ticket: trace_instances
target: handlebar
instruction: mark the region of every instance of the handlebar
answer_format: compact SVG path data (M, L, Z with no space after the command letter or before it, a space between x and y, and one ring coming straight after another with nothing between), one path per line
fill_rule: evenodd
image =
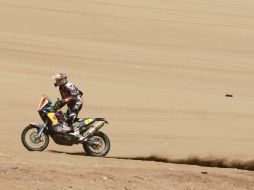
M61 110L61 105L63 104L63 100L60 100L58 97L54 105L53 104L53 108L55 112L59 110L60 108Z

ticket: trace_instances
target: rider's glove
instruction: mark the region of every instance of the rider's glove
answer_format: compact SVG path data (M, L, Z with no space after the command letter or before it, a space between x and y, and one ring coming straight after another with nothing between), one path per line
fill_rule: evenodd
M64 100L59 100L59 108L61 109L66 103L66 101Z

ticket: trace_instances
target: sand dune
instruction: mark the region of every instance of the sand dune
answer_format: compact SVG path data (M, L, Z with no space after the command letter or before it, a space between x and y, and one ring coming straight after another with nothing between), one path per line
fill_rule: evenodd
M1 108L0 121L1 127L0 144L0 175L1 189L150 189L249 189L253 189L253 172L237 170L209 168L161 163L113 159L120 157L145 157L154 154L175 159L184 159L192 155L204 157L214 156L232 160L239 159L243 161L253 159L253 151L254 139L253 135L254 101L253 74L254 70L253 1L245 1L227 0L206 2L198 0L135 0L120 1L116 0L101 1L95 0L50 0L38 1L0 0L0 62ZM90 117L106 117L110 123L109 127L103 129L109 136L112 142L112 148L108 158L91 158L75 153L83 151L80 146L64 147L56 145L51 141L47 151L40 153L32 153L25 150L20 141L21 130L30 122L40 122L36 109L41 94L48 94L54 101L59 95L57 89L53 87L51 76L58 72L66 72L70 80L85 92L85 106L80 115ZM224 96L232 93L232 98ZM201 174L204 170L209 174Z

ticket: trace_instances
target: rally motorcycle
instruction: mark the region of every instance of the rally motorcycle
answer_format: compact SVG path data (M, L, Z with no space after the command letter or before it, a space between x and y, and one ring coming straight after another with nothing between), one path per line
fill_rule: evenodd
M48 96L44 95L41 100L39 104L38 111L41 118L44 124L36 124L32 123L27 126L23 131L21 137L22 142L26 149L30 151L41 151L45 150L48 146L49 142L49 135L56 144L67 146L71 146L75 144L82 144L83 148L87 155L101 157L107 155L110 149L110 141L106 134L100 131L99 131L104 125L109 123L103 118L90 118L76 119L72 125L79 129L80 133L84 138L82 140L68 133L73 132L73 128L68 123L68 118L66 114L60 111L61 100L58 98L54 105L53 105ZM55 127L56 127L57 125L57 131Z

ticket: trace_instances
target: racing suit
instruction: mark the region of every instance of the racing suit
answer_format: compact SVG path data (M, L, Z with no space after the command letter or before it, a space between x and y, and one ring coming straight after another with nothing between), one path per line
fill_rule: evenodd
M68 108L67 111L68 121L71 126L77 117L78 115L78 114L82 107L83 103L82 95L83 95L82 91L79 90L74 84L70 83L66 83L59 86L59 90L63 101L62 105L59 107L62 107L67 104Z

